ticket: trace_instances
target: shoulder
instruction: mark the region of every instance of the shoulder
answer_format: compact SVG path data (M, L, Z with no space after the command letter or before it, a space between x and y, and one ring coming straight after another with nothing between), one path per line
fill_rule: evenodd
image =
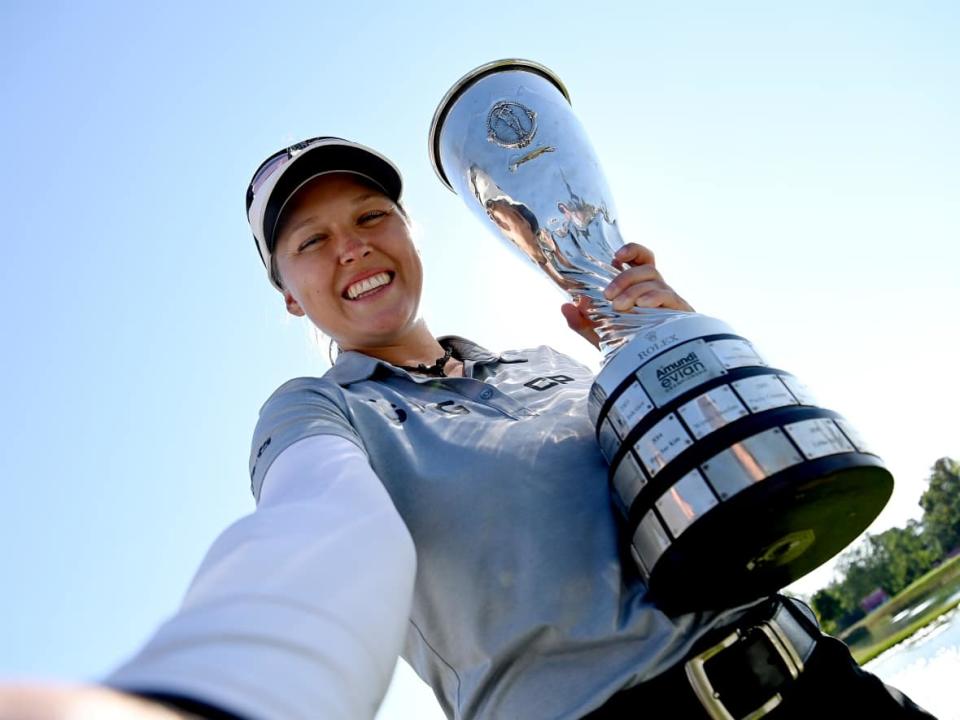
M305 438L320 435L334 435L348 440L366 452L365 445L354 427L341 387L329 379L313 377L299 377L288 381L279 386L262 405L251 442L249 465L252 489L255 497L259 497L259 487L267 470L279 454L296 442Z
M334 382L324 377L315 377L305 376L291 379L281 384L265 401L261 407L260 412L261 417L265 411L279 405L294 401L313 400L321 401L325 399L335 402L342 402L343 396L341 388Z
M274 424L281 419L290 420L292 416L307 419L318 413L325 416L331 414L346 422L349 415L348 404L342 387L326 377L299 377L287 381L280 385L263 403L258 413L258 426L264 423Z

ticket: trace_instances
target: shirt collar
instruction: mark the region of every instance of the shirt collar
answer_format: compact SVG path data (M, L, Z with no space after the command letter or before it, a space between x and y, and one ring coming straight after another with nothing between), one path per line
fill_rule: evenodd
M368 379L379 373L392 374L419 380L419 376L413 375L384 361L356 351L347 351L339 354L333 367L324 374L325 378L332 380L342 386ZM452 348L454 357L477 365L497 363L506 363L525 362L526 358L521 357L518 352L495 353L465 338L454 335L444 335L437 339L443 346ZM424 378L424 380L434 380L437 378Z

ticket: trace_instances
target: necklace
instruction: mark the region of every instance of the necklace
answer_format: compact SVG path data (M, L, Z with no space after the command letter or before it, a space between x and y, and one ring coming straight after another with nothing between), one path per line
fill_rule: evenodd
M447 377L444 369L452 354L452 349L448 347L445 351L444 355L436 360L434 364L429 367L422 363L415 367L409 366L396 366L402 369L412 372L437 377Z

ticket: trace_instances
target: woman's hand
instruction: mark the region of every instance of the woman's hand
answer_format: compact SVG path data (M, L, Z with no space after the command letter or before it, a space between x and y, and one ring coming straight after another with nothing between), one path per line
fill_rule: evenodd
M184 720L188 716L147 700L99 686L75 686L28 684L0 684L0 720Z
M614 256L614 266L623 271L604 289L604 295L615 311L624 312L634 307L661 308L693 312L693 308L671 288L666 284L656 267L653 252L644 246L634 243L628 243L619 249ZM567 303L560 307L569 327L599 348L599 337L594 329L597 324L590 320L587 314L590 308L589 300L581 295L577 303Z

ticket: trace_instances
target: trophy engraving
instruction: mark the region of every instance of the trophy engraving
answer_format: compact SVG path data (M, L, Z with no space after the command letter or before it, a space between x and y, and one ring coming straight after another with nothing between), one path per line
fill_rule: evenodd
M509 148L522 148L528 146L536 134L536 113L516 102L502 101L495 104L489 113L487 119L489 138L502 147Z
M436 173L486 225L574 299L585 301L599 337L604 363L588 396L588 413L595 424L599 446L609 464L612 493L626 520L631 553L651 592L665 610L676 612L735 606L774 592L826 561L852 542L880 512L892 493L893 479L882 462L838 413L817 405L805 385L786 370L768 365L750 342L721 320L695 313L640 308L618 313L601 293L618 272L612 257L622 243L613 198L585 132L572 111L567 89L551 70L526 60L503 60L478 67L459 80L440 101L430 129L429 150Z

